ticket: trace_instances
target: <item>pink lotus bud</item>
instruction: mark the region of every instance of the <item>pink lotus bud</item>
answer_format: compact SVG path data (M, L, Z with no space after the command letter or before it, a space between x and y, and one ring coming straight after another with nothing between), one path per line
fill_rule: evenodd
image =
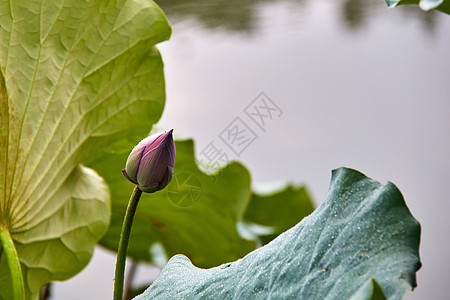
M127 160L125 169L122 172L128 180L138 185L139 189L143 191L143 192L152 193L162 189L168 185L172 178L176 152L172 134L173 129L163 133L154 134L144 139L136 146L132 150Z

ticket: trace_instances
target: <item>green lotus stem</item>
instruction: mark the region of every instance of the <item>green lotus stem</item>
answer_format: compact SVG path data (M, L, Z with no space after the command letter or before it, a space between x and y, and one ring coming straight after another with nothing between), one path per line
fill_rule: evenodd
M113 300L121 300L123 296L124 277L126 258L127 249L133 220L140 197L141 197L142 191L136 186L130 198L124 219L120 236L117 258L116 263L115 278L114 287L114 293Z
M1 252L5 254L12 282L13 300L21 300L25 299L25 295L23 278L19 258L11 236L8 230L2 226L0 226L0 238L1 244L3 251Z

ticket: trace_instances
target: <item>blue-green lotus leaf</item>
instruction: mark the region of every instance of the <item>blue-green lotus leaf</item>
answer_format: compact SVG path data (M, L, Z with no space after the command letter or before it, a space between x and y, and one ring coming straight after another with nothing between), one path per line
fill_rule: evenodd
M331 184L327 198L315 212L265 246L253 251L242 259L209 269L201 269L193 266L189 259L180 255L172 257L155 282L141 295L135 299L351 299L375 299L373 295L390 299L401 299L406 290L416 287L416 272L421 265L418 250L420 238L420 226L408 210L400 192L394 184L390 183L383 185L354 170L343 168L333 171ZM379 290L373 278L383 291Z

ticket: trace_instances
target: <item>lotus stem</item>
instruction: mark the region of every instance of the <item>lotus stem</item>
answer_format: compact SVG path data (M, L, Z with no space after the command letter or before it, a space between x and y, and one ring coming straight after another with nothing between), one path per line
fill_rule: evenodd
M115 276L114 289L113 300L122 300L123 296L124 278L126 260L126 256L130 234L134 217L138 203L142 193L142 191L136 186L130 198L124 219L120 236L116 265Z

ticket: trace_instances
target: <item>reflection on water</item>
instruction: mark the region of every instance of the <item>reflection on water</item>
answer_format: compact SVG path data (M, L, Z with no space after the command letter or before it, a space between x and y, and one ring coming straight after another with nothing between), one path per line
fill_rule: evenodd
M220 29L247 34L253 34L257 31L258 27L265 20L262 20L258 10L265 4L280 4L291 7L294 9L303 7L308 5L309 1L301 0L156 0L168 17L171 23L175 23L188 20L194 20L206 28L213 29ZM368 21L378 13L385 13L386 7L381 10L380 0L340 0L340 19L342 24L349 30L356 30L364 27L368 25ZM436 11L424 12L415 5L413 6L403 6L397 9L402 11L406 19L420 20L423 26L428 32L432 32L436 25Z
M341 5L342 23L344 23L348 29L355 30L363 27L367 25L367 21L373 16L374 12L378 12L385 13L386 10L380 11L380 6L377 1L357 0L344 0ZM436 25L436 14L439 13L433 10L428 12L424 12L416 6L410 5L412 6L402 6L396 9L402 10L403 14L405 15L405 19L416 19L421 21L424 29L432 33Z
M157 0L156 2L161 6L171 22L177 22L191 19L195 20L205 27L212 29L225 29L230 31L234 31L246 33L254 33L255 27L259 24L258 7L264 3L278 2L269 0L256 0L252 1L246 0L192 0L188 1L184 0ZM281 0L298 3L304 2L303 0Z

